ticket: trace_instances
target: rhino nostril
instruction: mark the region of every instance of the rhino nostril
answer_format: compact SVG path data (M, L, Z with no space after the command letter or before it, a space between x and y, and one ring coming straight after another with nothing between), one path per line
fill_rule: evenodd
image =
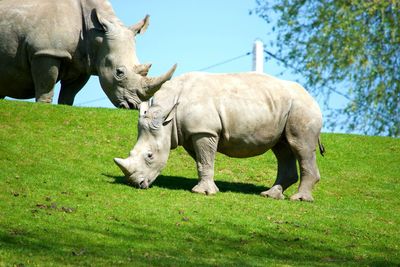
M146 179L143 179L143 180L139 182L139 187L143 189L149 188L148 187L148 183L147 185Z
M127 104L129 103L123 102L121 103L120 103L118 107L124 109L130 109L130 106Z
M134 105L135 104L129 101L127 101L127 102L129 109L134 109L137 107Z

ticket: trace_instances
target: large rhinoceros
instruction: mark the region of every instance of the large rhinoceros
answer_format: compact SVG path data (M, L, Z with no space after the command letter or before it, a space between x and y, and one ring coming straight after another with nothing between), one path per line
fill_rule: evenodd
M292 196L292 200L312 201L312 187L319 181L320 176L316 161L316 146L323 154L323 148L319 138L322 125L322 116L318 105L305 89L296 83L277 79L271 76L252 73L225 74L188 73L166 82L150 101L142 103L138 125L138 140L127 159L117 158L113 159L123 172L130 183L140 188L148 188L156 178L166 163L170 150L180 145L196 160L199 179L198 183L191 191L206 194L213 194L219 191L213 180L215 155L217 151L229 156L243 158L262 154L271 148L278 161L277 178L272 188L260 194L277 199L284 199L283 191L298 180L296 159L300 166L300 184L297 193Z
M175 65L165 74L156 78L150 78L146 77L150 64L140 65L135 50L135 35L144 32L148 25L149 20L148 16L136 24L128 28L116 17L110 3L105 0L0 0L0 98L7 96L20 99L34 98L40 102L52 102L53 88L56 81L61 81L61 88L58 103L72 105L76 94L86 83L91 75L98 75L102 88L112 103L117 107L132 108L137 108L141 101L149 98L166 80L170 79L175 69Z

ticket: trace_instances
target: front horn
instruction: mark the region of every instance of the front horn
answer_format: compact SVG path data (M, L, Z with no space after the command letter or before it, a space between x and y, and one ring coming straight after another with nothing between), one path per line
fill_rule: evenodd
M139 96L142 101L146 101L153 96L155 92L156 92L161 88L162 84L171 79L171 78L177 67L177 64L174 64L171 69L164 74L164 75L157 77L143 77L142 80L142 84L141 82L142 87L140 91L140 96Z
M129 165L127 159L118 158L114 158L114 161L116 164L122 171L125 175L125 176L129 176L131 173L129 169Z

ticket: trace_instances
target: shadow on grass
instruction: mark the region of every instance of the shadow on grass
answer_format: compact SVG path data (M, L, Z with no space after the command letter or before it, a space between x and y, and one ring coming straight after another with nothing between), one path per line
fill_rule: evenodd
M190 191L197 183L197 178L191 178L176 176L171 176L159 175L157 179L154 182L152 186L173 190L183 190ZM268 187L260 186L248 183L243 183L223 181L215 181L216 184L221 192L231 192L247 194L260 194L261 192L269 189ZM114 179L112 183L125 185L130 186L127 182L124 176L117 176L103 173L104 176Z
M30 231L24 234L15 235L9 232L0 231L0 243L2 250L16 257L20 253L20 259L12 265L24 266L26 261L40 266L44 258L51 265L88 265L103 266L117 263L129 266L143 265L154 266L203 266L267 266L271 265L306 266L398 266L400 259L384 256L396 254L396 250L380 247L375 247L376 253L368 257L355 258L350 251L341 249L327 242L299 237L289 232L270 231L270 226L266 225L256 230L244 225L233 224L229 222L211 227L188 222L184 227L176 228L172 222L167 220L154 221L149 217L147 227L137 224L97 219L94 227L65 225L62 229L69 232L67 239L64 231L60 231L59 226L50 225L45 232L38 232ZM317 233L324 232L321 228L314 228ZM97 242L98 236L102 236L103 242ZM221 228L230 229L222 232ZM189 242L194 239L199 242Z

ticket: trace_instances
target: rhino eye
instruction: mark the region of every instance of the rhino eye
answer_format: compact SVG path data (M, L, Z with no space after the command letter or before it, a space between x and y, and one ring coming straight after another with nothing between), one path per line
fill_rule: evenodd
M117 80L121 80L125 78L126 76L126 68L122 66L117 68L116 67L115 73L114 75Z
M154 158L153 153L149 151L149 153L148 151L145 155L145 161L147 165L149 165L153 162Z

